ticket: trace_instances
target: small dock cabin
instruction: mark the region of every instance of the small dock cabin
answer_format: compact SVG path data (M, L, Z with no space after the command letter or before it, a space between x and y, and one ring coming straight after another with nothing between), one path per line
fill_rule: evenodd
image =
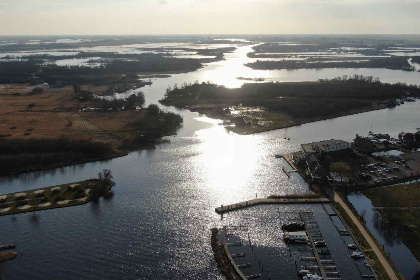
M305 231L298 231L296 232L289 232L284 234L284 237L286 241L293 242L307 242L308 240L308 239L307 235Z

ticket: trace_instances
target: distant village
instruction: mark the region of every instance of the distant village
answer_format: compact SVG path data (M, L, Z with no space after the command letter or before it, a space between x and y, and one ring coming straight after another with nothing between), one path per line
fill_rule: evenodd
M309 182L319 184L325 184L332 183L346 187L356 186L365 188L396 183L418 178L420 169L420 131L415 132L401 132L396 139L387 134L376 134L370 131L367 137L357 135L351 143L346 141L334 139L304 144L301 145L301 151L292 154L291 158L293 164L299 171Z

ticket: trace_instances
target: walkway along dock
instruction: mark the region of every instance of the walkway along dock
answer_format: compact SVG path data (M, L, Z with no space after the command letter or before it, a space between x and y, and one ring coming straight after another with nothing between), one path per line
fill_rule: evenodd
M266 198L254 199L250 200L229 205L219 207L215 208L216 213L221 214L228 212L233 211L240 209L259 205L264 204L307 204L324 203L328 203L332 202L328 199L323 197L317 197L311 198L307 195L303 195L301 198L294 196L289 198L285 196L280 198Z
M305 225L305 230L306 232L311 245L314 256L320 271L323 278L324 279L328 279L322 262L321 263L321 259L318 253L317 247L314 244L313 236L312 235L311 230L308 226L305 215L304 214L301 210L299 213L299 215L304 223Z

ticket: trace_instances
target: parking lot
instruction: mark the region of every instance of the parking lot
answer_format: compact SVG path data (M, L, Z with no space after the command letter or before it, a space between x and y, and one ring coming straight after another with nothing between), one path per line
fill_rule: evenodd
M420 152L415 152L398 155L386 155L374 158L371 158L371 162L362 166L362 170L359 174L361 180L366 182L370 184L377 184L389 182L397 181L420 175Z

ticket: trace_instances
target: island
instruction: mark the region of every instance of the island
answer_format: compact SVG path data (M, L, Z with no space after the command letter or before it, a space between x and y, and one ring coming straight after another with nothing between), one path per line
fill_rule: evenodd
M414 101L420 94L420 88L416 86L403 84L389 84L380 82L378 78L356 75L351 77L344 76L331 79L325 79L313 82L257 83L244 84L241 88L228 88L210 83L201 83L187 84L180 87L176 86L167 89L164 99L160 100L160 103L199 112L208 116L224 120L227 129L240 134L249 134L293 126L316 121L379 109L396 106L405 100Z

